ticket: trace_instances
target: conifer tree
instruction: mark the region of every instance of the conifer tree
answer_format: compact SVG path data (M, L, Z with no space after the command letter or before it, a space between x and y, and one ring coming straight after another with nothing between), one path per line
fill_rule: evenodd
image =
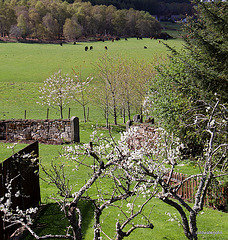
M202 148L205 137L202 133L198 133L196 128L189 124L191 117L191 109L198 108L201 101L214 102L219 99L222 104L227 104L228 100L228 36L228 3L222 0L209 2L202 2L198 0L194 2L195 6L195 12L194 16L190 17L184 27L184 46L182 50L178 51L168 46L172 53L170 57L170 64L159 67L157 77L151 86L151 99L153 103L153 115L158 117L166 128L175 132L188 147L188 151L194 156L202 152Z
M187 50L187 57L191 59L192 63L187 62L185 68L190 76L194 84L203 91L204 98L210 93L214 94L217 93L223 101L227 102L228 98L228 57L228 5L226 1L215 1L207 2L197 1L196 12L194 16L190 18L185 27L185 32L187 33L184 38L185 43L185 47Z

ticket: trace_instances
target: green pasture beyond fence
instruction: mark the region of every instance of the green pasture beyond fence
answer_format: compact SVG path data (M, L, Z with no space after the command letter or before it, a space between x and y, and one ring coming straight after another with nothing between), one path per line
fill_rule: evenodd
M39 90L45 80L56 72L61 69L63 73L72 73L72 68L77 69L81 68L83 78L90 76L95 77L91 83L92 86L96 86L96 82L99 81L98 70L96 66L99 59L107 53L111 56L120 56L127 59L131 59L139 61L143 60L147 62L154 62L155 59L159 60L166 56L170 53L167 48L156 40L147 39L139 40L132 38L126 41L123 39L114 42L110 41L102 42L80 42L75 45L71 43L61 45L57 44L36 44L14 43L0 43L0 50L3 60L0 65L0 119L4 120L11 119L21 119L25 118L32 119L46 119L47 106L43 106L37 103L40 95ZM93 121L104 121L103 111L91 101L87 106L89 107L89 119ZM71 107L71 116L77 116L81 121L83 118L82 107L74 101L64 111L64 118L68 118L68 108ZM171 46L179 50L184 42L180 39L175 39L166 41ZM49 119L58 119L60 115L58 111L50 108ZM85 46L93 46L93 50L85 51ZM107 45L108 51L104 50ZM145 45L148 49L143 49Z

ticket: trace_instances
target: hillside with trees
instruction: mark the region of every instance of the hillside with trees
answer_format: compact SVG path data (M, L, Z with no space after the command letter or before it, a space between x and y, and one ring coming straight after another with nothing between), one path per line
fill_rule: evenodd
M116 7L118 9L128 9L132 8L141 11L147 11L151 14L153 15L169 17L172 15L183 15L183 16L192 14L192 6L189 0L161 0L163 1L155 0L89 0L92 4L93 5L98 5L102 4L107 5L112 5ZM71 0L67 1L70 2L74 2ZM88 0L82 0L85 2Z
M148 12L131 9L118 9L113 6L98 5L92 6L91 2L81 2L81 0L70 3L59 0L43 0L35 1L31 0L25 1L4 1L0 0L0 34L2 37L7 36L11 36L20 39L31 38L45 40L65 39L74 41L79 38L86 37L113 36L127 36L131 37L136 36L149 37L158 36L161 31L161 27L158 21L151 15Z

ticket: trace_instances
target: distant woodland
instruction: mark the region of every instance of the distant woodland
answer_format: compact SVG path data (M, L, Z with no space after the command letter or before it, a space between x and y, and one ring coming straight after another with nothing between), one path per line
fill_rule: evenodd
M149 13L153 15L164 16L168 17L172 15L186 15L184 14L191 15L192 13L192 6L189 0L89 0L92 4L93 5L101 5L99 4L108 5L112 5L116 7L118 8L116 9L128 9L132 8L138 10L148 11ZM74 2L71 0L69 0L69 2ZM87 0L82 0L85 1L89 1Z
M0 0L0 36L4 37L8 36L20 39L30 38L44 40L64 39L69 41L84 37L89 38L87 37L112 36L127 36L131 37L135 36L148 37L158 37L161 32L161 25L149 12L136 10L132 8L128 9L119 9L112 5L92 5L93 3L80 0L71 1L53 0ZM150 1L144 1L148 3Z

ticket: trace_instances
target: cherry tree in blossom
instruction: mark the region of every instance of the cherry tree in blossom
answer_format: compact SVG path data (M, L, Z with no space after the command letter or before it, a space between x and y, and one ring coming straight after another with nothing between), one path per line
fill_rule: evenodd
M97 240L104 236L108 239L116 239L121 240L140 228L146 228L150 231L154 226L149 212L151 199L155 196L165 203L177 210L179 217L168 214L173 220L177 220L182 227L187 239L197 240L197 216L202 209L205 198L211 180L227 175L227 152L228 148L227 133L228 111L226 107L218 102L210 105L202 102L202 112L192 110L192 124L198 125L199 130L208 132L204 150L198 160L200 174L189 175L188 178L174 185L171 180L177 164L181 159L181 150L184 146L174 136L169 134L162 128L155 128L153 134L144 135L140 142L134 141L139 135L137 128L132 128L127 132L123 133L119 141L99 135L94 131L88 144L66 146L63 156L74 163L73 171L78 177L81 167L88 169L88 177L83 185L74 187L69 185L63 166L59 167L53 164L53 169L43 169L47 176L46 181L55 185L58 190L58 196L54 197L70 223L65 235L48 235L39 237L25 221L24 218L17 217L16 213L12 215L37 239L47 239L52 237L66 239L81 240L83 220L78 202L83 199L91 202L94 206L94 239ZM197 177L199 181L193 201L193 206L177 194L178 190L186 180ZM116 214L115 236L109 236L103 227L104 223L101 217L110 207ZM0 200L0 209L3 213L9 207L10 187L8 195ZM11 216L5 215L5 221L10 221Z
M40 104L49 106L55 109L59 110L61 120L63 117L63 110L69 103L72 98L72 96L75 91L79 91L78 87L79 87L71 77L67 74L63 74L61 70L58 71L44 81L44 85L40 89Z

